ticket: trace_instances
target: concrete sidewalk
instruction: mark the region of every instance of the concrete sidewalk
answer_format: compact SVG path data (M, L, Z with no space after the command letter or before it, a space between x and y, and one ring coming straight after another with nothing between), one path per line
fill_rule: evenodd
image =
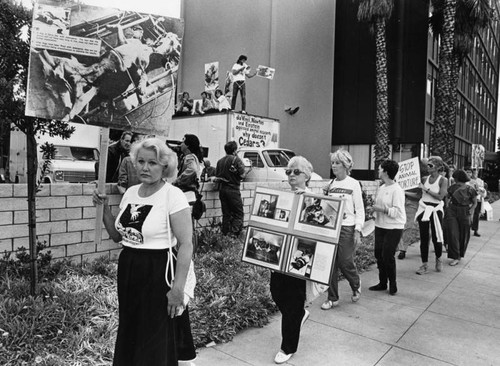
M433 249L430 250L429 262L431 269L427 275L419 275L415 273L420 264L419 247L417 243L409 247L406 259L397 261L398 294L392 297L386 292L372 292L367 289L378 282L378 272L375 266L369 271L362 274L362 298L356 305L350 301L350 289L346 281L341 281L339 285L341 299L339 307L326 311L319 309L326 297L325 293L308 307L312 315L302 329L299 350L286 364L299 366L324 365L399 365L423 365L427 366L450 365L500 365L500 201L493 203L494 221L480 221L480 238L472 236L465 258L456 267L451 267L445 253L443 255L443 273L434 272ZM274 357L280 346L280 317L279 312L266 327L242 331L231 342L199 350L196 366L208 366L273 365Z

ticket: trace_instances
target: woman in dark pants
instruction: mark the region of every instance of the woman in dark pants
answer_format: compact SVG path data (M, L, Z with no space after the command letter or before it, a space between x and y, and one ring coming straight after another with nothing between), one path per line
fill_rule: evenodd
M297 350L301 327L309 316L309 311L304 309L304 305L306 298L306 281L302 279L275 272L271 272L271 277L270 288L272 297L282 314L282 324L281 328L282 338L281 348L275 357L274 362L278 364L284 363L290 359ZM308 190L306 184L309 180L312 174L313 170L311 163L301 156L295 156L289 162L286 172L290 186L292 191L299 193Z
M429 239L429 229L431 229L431 234L435 252L435 269L438 273L442 271L442 263L441 258L444 238L442 229L444 206L443 200L447 193L448 184L448 180L440 174L444 167L443 160L437 156L432 156L428 158L427 167L429 175L420 185L422 192L422 197L419 202L419 207L416 214L416 220L419 224L420 238L420 247L422 264L416 272L417 274L422 275L428 273Z
M383 291L387 289L387 283L389 280L389 293L394 296L397 292L396 275L396 266L395 255L396 249L401 238L406 220L405 203L405 195L403 189L394 180L399 168L398 162L392 160L386 160L379 166L379 177L383 183L378 190L375 202L371 209L375 214L375 255L379 272L379 283L368 288L372 291Z
M448 245L448 258L451 258L450 266L454 266L458 264L460 259L464 257L470 237L470 231L472 218L472 214L477 205L477 191L467 183L470 179L465 171L461 170L456 170L453 174L453 178L455 183L448 188L448 204L445 213L445 219L447 231Z

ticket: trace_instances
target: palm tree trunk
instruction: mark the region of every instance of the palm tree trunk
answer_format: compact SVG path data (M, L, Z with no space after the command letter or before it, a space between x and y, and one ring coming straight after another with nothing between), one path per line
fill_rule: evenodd
M457 92L456 90L459 70L458 60L453 53L455 26L455 16L457 0L445 0L444 13L444 21L439 54L439 66L436 90L436 104L433 128L431 132L430 145L430 149L431 155L438 155L447 163L453 163L454 151L455 121L455 112Z
M389 128L388 95L387 61L386 42L386 30L385 21L378 21L375 26L376 50L376 110L375 139L375 169L377 169L381 162L389 157L390 152L389 141Z

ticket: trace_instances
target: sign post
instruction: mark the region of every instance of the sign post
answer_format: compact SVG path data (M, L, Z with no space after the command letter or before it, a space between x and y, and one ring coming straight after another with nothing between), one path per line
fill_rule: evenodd
M98 183L97 188L100 193L106 193L106 174L107 162L109 139L109 128L103 126L100 130L100 154L98 176ZM97 245L101 244L102 236L103 209L103 205L98 205L96 208L95 238L94 242Z

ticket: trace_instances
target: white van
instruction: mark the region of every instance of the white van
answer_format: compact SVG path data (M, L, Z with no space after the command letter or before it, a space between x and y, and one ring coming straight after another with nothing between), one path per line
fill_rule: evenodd
M46 142L53 144L56 150L55 157L51 162L49 170L42 178L42 183L81 183L90 182L96 180L95 165L99 158L100 136L100 128L95 126L86 125L74 123L69 124L76 128L69 139L63 139L58 136L41 135L37 136L38 161L39 169L37 173L38 178L44 161L40 147ZM13 176L10 180L18 183L27 183L27 164L26 137L24 133L14 128L11 132L10 156L9 161L10 172Z
M292 150L280 148L264 148L242 147L238 149L237 154L243 161L248 172L244 180L246 182L283 181L287 181L287 177L285 171L288 163L291 158L296 155ZM322 177L313 172L311 180L322 180Z
M42 178L43 183L60 183L64 182L75 183L84 183L96 180L95 166L99 158L99 151L94 147L85 147L59 144L54 146L56 150L55 157L51 160L50 169Z

